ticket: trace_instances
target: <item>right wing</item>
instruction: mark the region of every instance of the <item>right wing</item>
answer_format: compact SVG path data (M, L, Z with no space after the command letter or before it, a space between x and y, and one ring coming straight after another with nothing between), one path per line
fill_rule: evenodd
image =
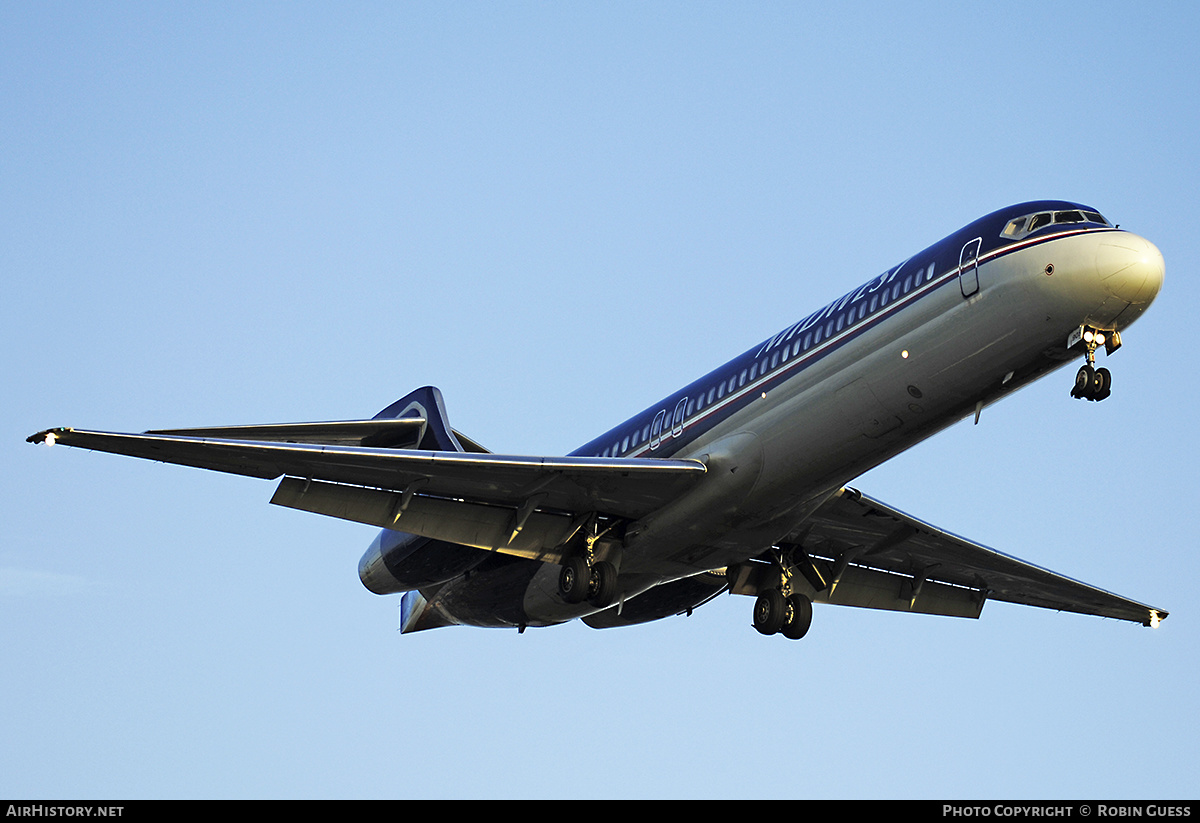
M636 520L681 495L706 474L703 462L687 459L631 459L588 457L534 457L352 445L375 438L391 443L427 421L411 418L179 430L126 434L61 428L42 431L28 441L54 443L266 479L283 477L272 503L503 553L558 562L562 545L593 517Z

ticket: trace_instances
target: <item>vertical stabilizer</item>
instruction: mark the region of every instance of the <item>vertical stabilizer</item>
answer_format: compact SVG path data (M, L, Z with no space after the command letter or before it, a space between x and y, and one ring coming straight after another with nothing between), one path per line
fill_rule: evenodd
M437 387L427 386L413 391L376 414L373 419L394 419L412 417L418 417L426 420L415 448L430 451L451 451L462 452L466 451L450 427L441 392Z

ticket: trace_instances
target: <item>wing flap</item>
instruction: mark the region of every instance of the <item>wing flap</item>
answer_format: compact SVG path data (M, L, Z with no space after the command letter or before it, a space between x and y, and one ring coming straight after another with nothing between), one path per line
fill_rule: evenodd
M532 511L523 518L521 509L381 490L285 477L270 502L274 504L486 550L557 564L561 559L561 547L583 525L584 519L554 512Z

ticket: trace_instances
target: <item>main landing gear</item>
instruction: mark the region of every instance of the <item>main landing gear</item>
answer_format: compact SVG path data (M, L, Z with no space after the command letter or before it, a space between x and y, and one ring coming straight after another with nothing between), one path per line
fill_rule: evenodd
M596 608L605 608L612 604L617 594L617 568L612 562L605 560L595 560L595 544L610 530L611 526L601 531L598 523L593 517L584 536L584 551L564 558L559 579L559 594L569 604L579 604L586 601Z
M1073 337L1075 341L1074 345L1082 344L1085 350L1086 363L1077 371L1074 385L1071 391L1071 396L1078 399L1086 399L1090 401L1100 401L1105 399L1111 394L1112 376L1107 368L1095 368L1095 352L1101 346L1105 346L1106 352L1110 354L1120 346L1120 336L1116 331L1108 332L1084 326Z
M599 561L589 564L584 557L574 556L564 560L560 574L559 583L560 594L567 603L578 604L586 601L598 608L605 608L613 603L617 586L617 571L614 565L607 561Z
M805 574L804 567L796 564L798 559L812 566L806 555L799 559L794 552L803 550L788 550L781 548L775 553L773 565L778 576L771 574L760 585L753 612L753 624L755 629L765 635L781 634L788 639L797 640L803 638L811 625L813 611L811 600L792 586L793 576L798 573ZM770 576L779 582L771 586Z
M756 599L753 615L753 624L755 629L765 635L781 634L788 639L797 640L805 636L811 624L812 618L812 602L804 594L796 593L786 596L778 589L768 589L761 592Z

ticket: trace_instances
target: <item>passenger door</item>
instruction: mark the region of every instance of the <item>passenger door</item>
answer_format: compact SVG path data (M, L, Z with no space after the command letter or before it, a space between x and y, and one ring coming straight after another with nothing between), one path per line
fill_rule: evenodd
M964 298L969 297L979 291L978 268L978 258L982 242L982 238L975 238L963 246L960 255L960 271L959 275L961 292Z

